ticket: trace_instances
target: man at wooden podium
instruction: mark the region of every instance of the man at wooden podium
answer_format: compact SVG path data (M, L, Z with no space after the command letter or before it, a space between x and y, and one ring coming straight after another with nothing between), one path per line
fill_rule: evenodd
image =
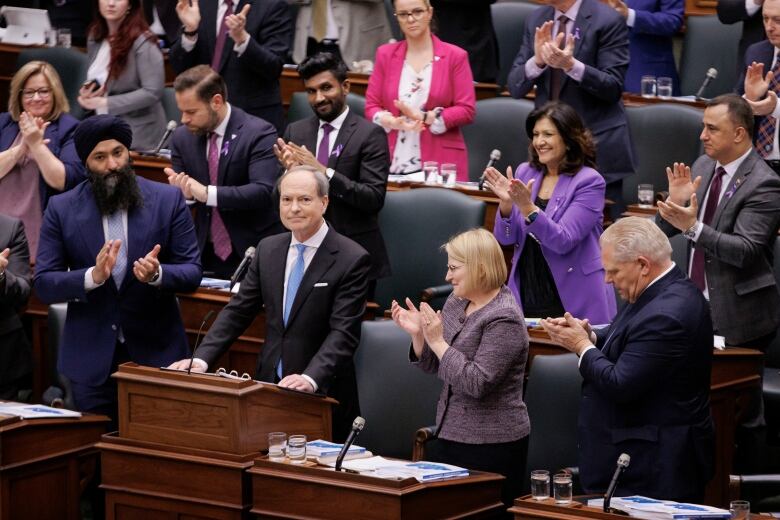
M328 205L328 179L322 172L307 166L296 166L287 171L278 182L281 223L290 231L263 239L258 245L256 253L238 293L220 313L195 353L192 370L200 372L218 368L212 365L245 330L264 306L267 328L265 342L257 363L256 379L299 391L324 393L340 401L333 414L333 439L344 441L359 408L353 356L358 345L365 306L370 257L362 247L330 228L323 218ZM172 364L170 368L187 369L191 360L185 359Z

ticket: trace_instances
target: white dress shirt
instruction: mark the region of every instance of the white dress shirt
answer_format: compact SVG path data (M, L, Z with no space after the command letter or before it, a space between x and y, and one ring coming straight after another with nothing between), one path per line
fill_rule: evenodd
M311 152L316 156L321 142L324 135L323 126L325 124L330 124L333 128L329 134L328 153L328 158L332 152L340 130L349 111L349 107L346 105L344 111L337 117L333 121L329 122L320 119L319 124L316 144L315 149ZM327 168L327 161L326 163L326 174L329 180L333 177L335 171L331 168Z
M226 115L222 121L212 132L217 134L217 148L221 150L225 135L227 126L231 115L232 109L230 104L226 102L227 110ZM207 195L206 206L217 207L217 195L218 187L215 185L207 185ZM207 165L210 149L209 140L207 138L206 157Z

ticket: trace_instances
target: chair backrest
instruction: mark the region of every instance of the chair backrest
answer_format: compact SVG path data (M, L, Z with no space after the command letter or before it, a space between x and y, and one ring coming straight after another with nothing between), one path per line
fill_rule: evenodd
M353 112L360 117L363 118L365 117L365 106L366 102L365 97L354 93L349 93L347 96L346 102L352 112Z
M623 179L623 198L626 203L633 203L637 201L637 185L643 183L652 184L655 191L668 190L668 184L665 169L676 161L691 165L701 153L701 145L699 137L702 125L702 111L688 106L668 103L662 103L635 107L627 107L626 112L633 143L635 147L637 167L636 173Z
M670 243L672 247L672 259L680 270L684 273L688 273L688 250L689 240L679 233L669 238Z
M433 374L425 373L407 361L411 338L391 320L363 321L361 341L354 357L361 414L366 420L366 425L356 443L379 455L411 459L415 430L435 423L436 407L443 383Z
M501 151L502 157L496 168L503 172L508 165L514 167L527 160L529 140L525 131L525 124L527 117L534 108L533 102L526 99L517 100L509 97L498 97L477 101L476 106L476 113L473 123L462 128L468 152L469 162L469 180L476 181L481 176L488 161L492 150L497 149Z
M499 57L499 70L497 82L500 86L505 86L507 82L507 77L521 46L525 28L526 19L531 12L540 7L539 4L523 1L514 1L491 4L492 19L498 43Z
M306 92L293 92L287 114L288 124L311 117L314 113L309 104ZM350 109L352 111L361 118L365 116L365 97L354 93L348 93L346 102Z
M176 103L174 87L166 87L164 90L163 95L161 99L167 122L172 120L181 125L181 112Z
M737 58L743 22L727 25L722 24L714 14L706 16L688 16L686 20L686 28L679 68L682 95L694 95L702 83L709 68L715 68L719 74L708 86L703 93L704 97L711 98L724 93L733 92L737 81Z
M560 355L535 355L529 373L525 395L525 402L532 425L529 442L526 471L524 473L524 494L529 492L529 475L531 470L546 469L552 473L558 469L578 466L577 427L582 380L578 367L578 360L575 354L564 354Z
M440 246L457 233L482 226L484 222L485 204L462 193L442 188L420 188L411 190L388 192L384 206L379 215L379 226L385 241L391 264L392 276L377 280L375 299L381 309L387 309L394 298L401 301L407 296L417 303L424 288L443 284L446 270L446 254L440 250Z
M397 20L394 14L395 9L393 4L393 0L384 0L384 3L388 21L389 23L393 38L399 41L404 38Z
M769 345L765 353L765 367L780 368L780 333L778 333L774 340ZM780 239L775 239L773 250L774 257L773 261L774 273L778 287L780 287Z
M78 118L84 117L85 113L78 103L77 99L80 88L86 78L89 65L87 54L72 48L53 47L55 48L29 48L21 50L17 59L17 69L29 62L35 60L45 61L52 65L60 77L64 91L70 105L70 114Z

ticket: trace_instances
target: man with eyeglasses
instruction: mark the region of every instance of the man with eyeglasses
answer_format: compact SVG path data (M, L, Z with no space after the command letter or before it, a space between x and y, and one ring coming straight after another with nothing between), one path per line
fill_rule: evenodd
M330 228L323 218L329 202L327 177L317 169L306 166L294 166L279 179L280 217L288 232L265 238L258 244L256 254L238 292L218 316L195 354L192 371L216 370L215 362L246 329L264 307L266 318L266 338L257 365L255 380L278 383L282 387L305 392L317 392L329 395L340 402L333 415L333 439L338 442L343 442L359 409L353 359L360 337L362 317L364 313L370 257L363 248ZM171 368L186 370L191 365L188 358L172 364Z

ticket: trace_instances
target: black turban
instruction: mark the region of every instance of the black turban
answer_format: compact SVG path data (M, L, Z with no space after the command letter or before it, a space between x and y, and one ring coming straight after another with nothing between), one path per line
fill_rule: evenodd
M77 153L83 164L85 164L89 155L100 142L113 139L117 140L128 148L132 145L132 130L128 123L114 115L103 114L93 116L86 119L79 123L74 132L73 139Z

